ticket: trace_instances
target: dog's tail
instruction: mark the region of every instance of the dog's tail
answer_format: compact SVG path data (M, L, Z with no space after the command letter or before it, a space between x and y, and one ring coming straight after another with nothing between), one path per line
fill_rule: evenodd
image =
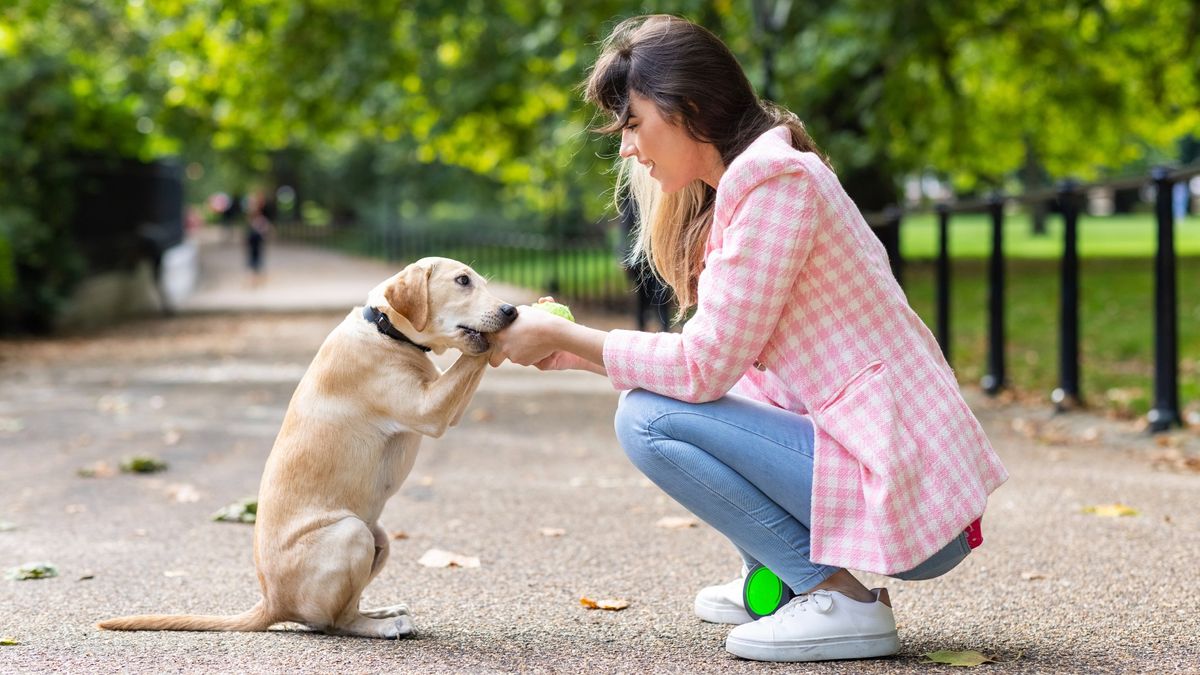
M263 631L279 621L267 615L263 600L251 609L240 614L227 616L211 615L140 615L115 618L102 621L96 624L98 628L108 630L134 631L143 630L200 631Z

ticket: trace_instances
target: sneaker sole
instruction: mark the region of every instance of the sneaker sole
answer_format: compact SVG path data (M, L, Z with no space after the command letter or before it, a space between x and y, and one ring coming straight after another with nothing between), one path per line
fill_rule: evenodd
M704 602L698 599L694 602L694 612L701 620L712 623L719 624L740 625L751 622L752 618L744 609L726 604L719 604Z
M807 641L775 642L766 643L729 637L726 642L726 650L741 658L758 661L785 662L798 662L874 658L893 655L899 651L899 641L895 631L884 635L818 639Z

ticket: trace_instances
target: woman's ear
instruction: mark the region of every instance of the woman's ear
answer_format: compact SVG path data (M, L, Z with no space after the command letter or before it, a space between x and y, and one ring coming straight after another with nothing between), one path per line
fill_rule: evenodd
M428 289L431 266L420 266L413 264L408 266L384 292L384 297L393 309L408 320L416 331L423 331L427 326L430 314Z

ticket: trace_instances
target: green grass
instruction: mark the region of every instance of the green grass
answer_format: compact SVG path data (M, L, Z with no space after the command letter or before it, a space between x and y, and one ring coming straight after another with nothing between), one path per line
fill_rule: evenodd
M1077 223L1078 251L1081 257L1135 258L1151 258L1156 250L1156 225L1152 214L1134 214L1100 217L1082 216ZM1063 224L1061 216L1051 214L1047 219L1048 235L1033 236L1029 214L1006 215L1004 227L1004 247L1006 257L1012 259L1056 259L1061 257ZM951 216L949 232L951 256L957 259L987 257L991 250L991 218L985 214L963 214ZM901 251L905 260L925 260L937 257L938 236L936 215L920 214L907 217L901 224ZM1193 216L1175 225L1175 245L1177 256L1200 256L1200 217Z

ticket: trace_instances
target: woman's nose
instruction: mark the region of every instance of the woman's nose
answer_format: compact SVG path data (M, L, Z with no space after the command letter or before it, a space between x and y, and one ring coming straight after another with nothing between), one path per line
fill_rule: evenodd
M627 158L636 155L637 150L629 131L623 131L622 133L619 153L622 158Z

